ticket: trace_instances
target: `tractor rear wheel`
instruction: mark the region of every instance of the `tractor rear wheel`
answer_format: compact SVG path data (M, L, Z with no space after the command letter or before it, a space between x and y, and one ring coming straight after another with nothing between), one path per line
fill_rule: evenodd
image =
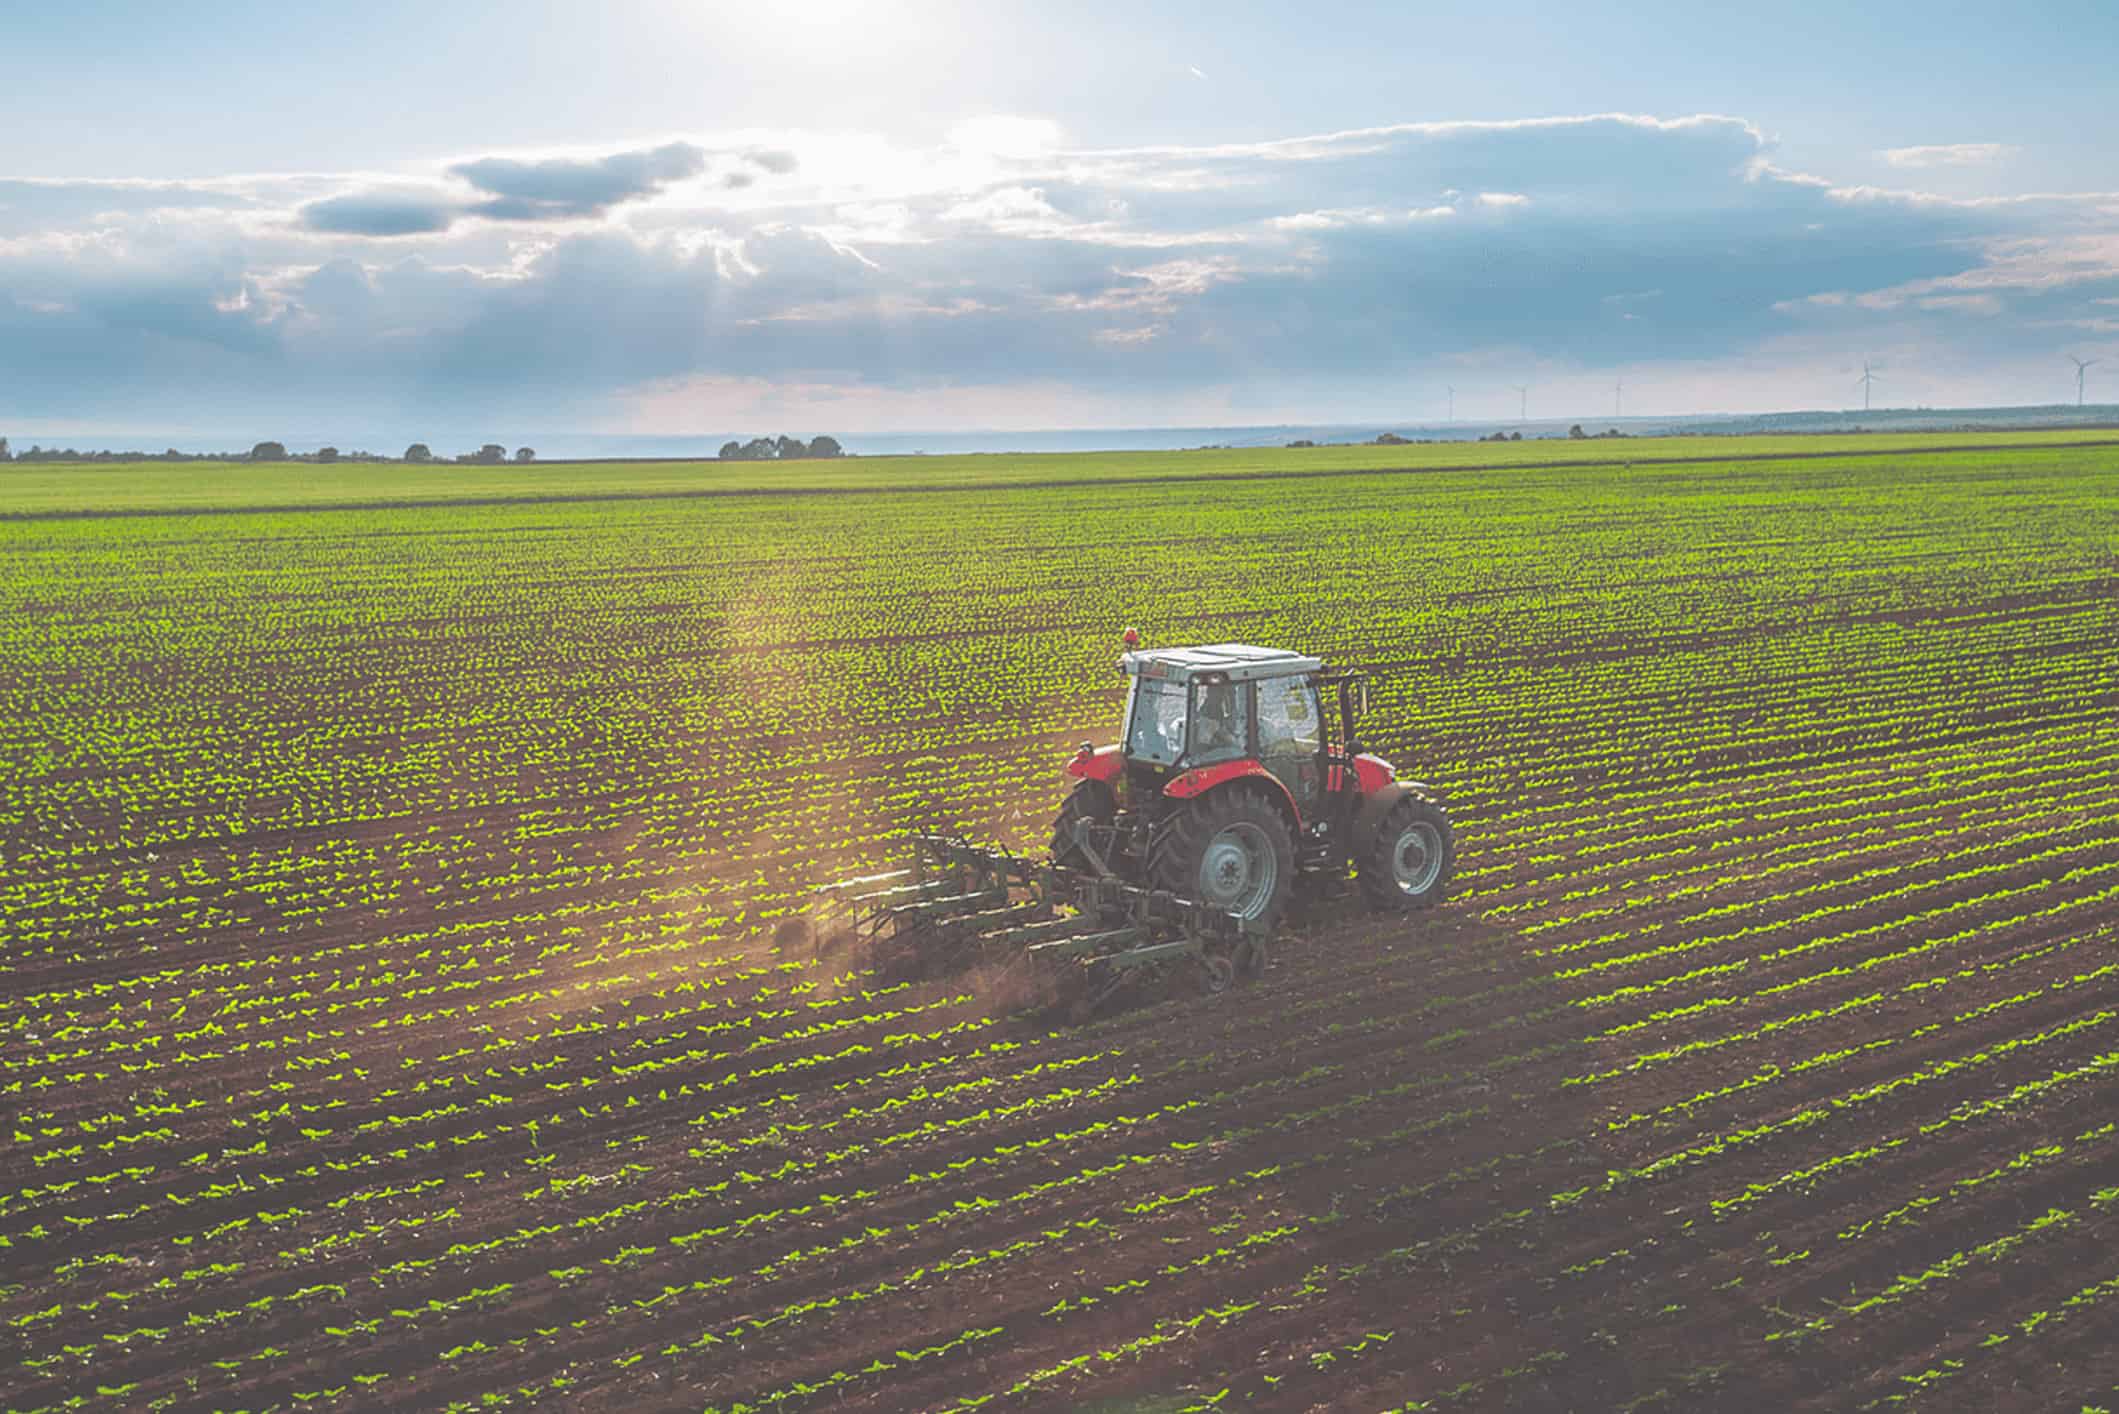
M1441 900L1454 868L1454 834L1446 811L1440 803L1409 794L1392 806L1379 823L1368 852L1357 863L1358 880L1374 907L1406 911L1428 908Z
M1289 899L1296 871L1291 835L1282 813L1261 793L1236 785L1211 793L1182 812L1157 847L1150 870L1155 887L1270 929L1277 925Z
M1116 796L1108 785L1098 780L1084 780L1075 787L1063 804L1055 820L1050 851L1053 861L1061 867L1095 873L1095 866L1073 838L1076 821L1085 820L1098 824L1108 824L1116 815Z

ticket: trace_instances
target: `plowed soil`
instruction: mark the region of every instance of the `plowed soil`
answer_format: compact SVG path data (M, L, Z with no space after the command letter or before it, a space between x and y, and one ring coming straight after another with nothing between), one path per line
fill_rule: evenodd
M1262 978L1212 998L1177 971L1070 1027L988 972L887 983L858 951L819 949L799 907L816 877L878 861L923 779L961 802L948 822L1021 843L1050 818L1057 761L1110 704L1059 694L851 729L823 648L804 680L770 632L734 645L677 593L547 626L540 589L460 617L431 583L386 602L322 586L333 624L309 639L275 626L282 697L105 661L77 690L188 722L249 711L270 734L51 763L9 831L0 1169L0 1403L9 1408L1401 1409L2070 1408L2119 1404L2119 639L2110 562L2060 537L2086 513L2065 476L2015 534L2052 534L2044 575L2010 575L1920 510L1989 488L1941 458L1923 488L1890 483L1879 523L1912 527L1826 593L1755 547L1695 623L1645 631L1630 608L1579 616L1566 595L1691 594L1697 556L1640 590L1625 552L1545 571L1493 614L1566 623L1533 651L1406 628L1376 663L1423 661L1435 709L1384 744L1453 800L1459 879L1440 909L1378 915L1344 884L1307 889ZM436 511L388 512L366 551L313 543L323 512L273 523L279 549L385 568ZM1692 481L1639 488L1672 545L1736 533L1750 510L1702 511ZM810 626L832 654L956 651L875 598L873 640ZM1385 534L1402 486L1299 511ZM580 520L580 543L674 567L634 524ZM1402 591L1371 585L1316 622L1342 634ZM1475 560L1419 602L1486 591ZM1259 532L1259 562L1324 560ZM1804 471L1819 507L1862 483ZM743 716L803 693L794 722ZM977 556L944 546L925 552L969 575ZM538 650L553 676L511 677Z

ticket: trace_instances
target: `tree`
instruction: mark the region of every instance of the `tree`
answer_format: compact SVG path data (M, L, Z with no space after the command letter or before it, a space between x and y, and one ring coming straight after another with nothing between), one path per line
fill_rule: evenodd
M287 450L283 443L276 441L261 441L252 448L249 459L256 462L273 461L282 461L287 459Z
M1522 440L1522 435L1520 431L1514 431L1509 434L1509 440L1513 442Z
M1572 440L1579 440L1584 439L1586 435L1580 424L1575 424L1570 427L1567 436Z
M529 463L535 460L536 453L532 448L525 446L517 449L514 455L514 460L518 463Z
M4 437L0 437L0 461L12 460L12 455L9 449L8 440Z
M504 447L499 444L483 444L477 455L480 462L490 464L498 464L505 461L506 453Z
M719 460L735 460L742 459L743 453L743 448L740 442L732 440L723 444L718 453Z
M431 462L433 458L431 450L427 444L415 442L410 444L403 455L403 460L408 463L424 463Z
M758 437L745 444L742 453L742 458L748 460L767 460L776 458L779 454L777 445L772 438Z
M340 455L339 449L334 446L326 446L318 449L314 459L321 463L327 463L336 462Z
M1375 445L1395 446L1406 445L1408 440L1401 435L1390 432L1385 432L1378 435L1374 440Z
M794 459L806 457L809 453L807 444L800 439L781 434L774 442L776 454L780 459Z
M819 434L809 445L809 455L813 457L838 457L843 455L843 447L836 439L828 435Z

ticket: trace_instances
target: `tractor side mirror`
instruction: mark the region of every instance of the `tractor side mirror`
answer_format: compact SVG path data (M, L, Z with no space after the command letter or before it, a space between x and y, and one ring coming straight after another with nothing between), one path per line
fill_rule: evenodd
M1365 677L1356 680L1356 708L1358 716L1365 719L1369 711L1369 683Z

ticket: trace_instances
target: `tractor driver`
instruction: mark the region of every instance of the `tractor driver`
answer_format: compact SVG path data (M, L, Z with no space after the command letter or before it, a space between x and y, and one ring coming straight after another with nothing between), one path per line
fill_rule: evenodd
M1201 758L1241 751L1244 746L1244 733L1238 698L1239 688L1233 683L1204 684L1198 688L1194 754Z

